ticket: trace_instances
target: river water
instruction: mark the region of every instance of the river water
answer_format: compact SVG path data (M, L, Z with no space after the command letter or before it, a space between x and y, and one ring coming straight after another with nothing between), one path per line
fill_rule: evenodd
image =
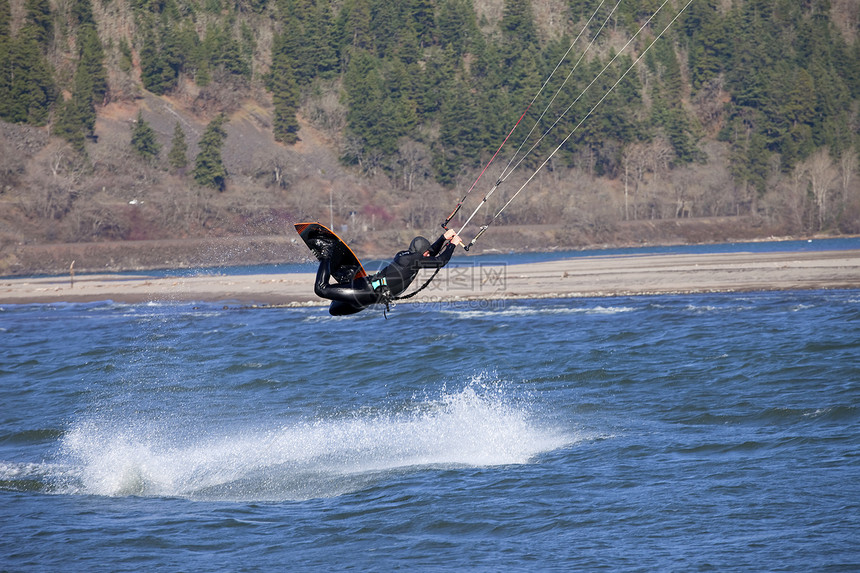
M384 319L379 309L346 318L331 318L324 309L236 309L217 304L111 302L0 306L0 571L137 571L388 570L841 571L860 568L860 290L825 291L562 299L399 305Z

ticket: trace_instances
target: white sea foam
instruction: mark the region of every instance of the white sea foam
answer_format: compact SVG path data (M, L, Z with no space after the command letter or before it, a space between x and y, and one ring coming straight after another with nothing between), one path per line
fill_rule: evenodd
M510 307L494 310L470 309L446 311L457 315L461 318L475 318L492 317L496 318L507 317L519 317L586 314L595 315L609 315L630 312L637 310L632 307L618 306L574 307L561 307L557 306L549 307L509 306Z
M528 463L539 455L577 441L574 436L536 421L525 405L512 403L503 391L487 391L478 382L455 392L445 392L436 398L418 400L405 409L375 411L359 410L343 415L280 423L273 421L229 433L206 433L187 439L171 428L89 421L76 424L63 438L62 448L65 461L78 468L77 478L62 485L67 492L113 496L136 495L216 499L275 500L326 497L360 489L394 472L443 467L485 467Z

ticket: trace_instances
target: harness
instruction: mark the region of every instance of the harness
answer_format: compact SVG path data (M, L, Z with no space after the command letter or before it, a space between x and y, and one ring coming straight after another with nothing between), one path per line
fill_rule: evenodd
M408 299L413 297L430 285L440 271L442 267L438 267L426 282L414 291L406 295L398 296L394 296L387 284L387 277L374 278L370 280L370 284L373 289L378 295L380 304L384 304L385 308L383 312L385 320L387 318L387 314L390 310L389 305L395 301Z

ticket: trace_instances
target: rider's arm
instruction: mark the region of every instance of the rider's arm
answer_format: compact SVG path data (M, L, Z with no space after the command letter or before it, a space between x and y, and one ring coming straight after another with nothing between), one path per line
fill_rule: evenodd
M451 242L439 255L435 256L419 257L416 262L420 268L440 268L446 265L449 261L456 246Z
M437 256L447 241L450 241L454 245L462 244L461 240L454 230L448 229L444 234L440 235L434 243L430 246L429 252L431 256Z

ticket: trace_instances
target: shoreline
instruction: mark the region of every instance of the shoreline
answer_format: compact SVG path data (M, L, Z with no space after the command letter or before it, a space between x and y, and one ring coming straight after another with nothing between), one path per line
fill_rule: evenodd
M446 267L431 285L407 303L419 303L540 298L606 297L613 296L860 288L860 254L859 250L749 253L600 255L532 263L504 265L496 263L473 266ZM326 306L328 302L315 296L313 289L314 273L287 273L283 274L217 275L182 277L125 276L112 274L82 275L71 281L70 277L0 278L0 304L25 304L110 301L125 303L162 302L223 302L227 304L284 306ZM423 270L407 293L420 286L429 275Z

